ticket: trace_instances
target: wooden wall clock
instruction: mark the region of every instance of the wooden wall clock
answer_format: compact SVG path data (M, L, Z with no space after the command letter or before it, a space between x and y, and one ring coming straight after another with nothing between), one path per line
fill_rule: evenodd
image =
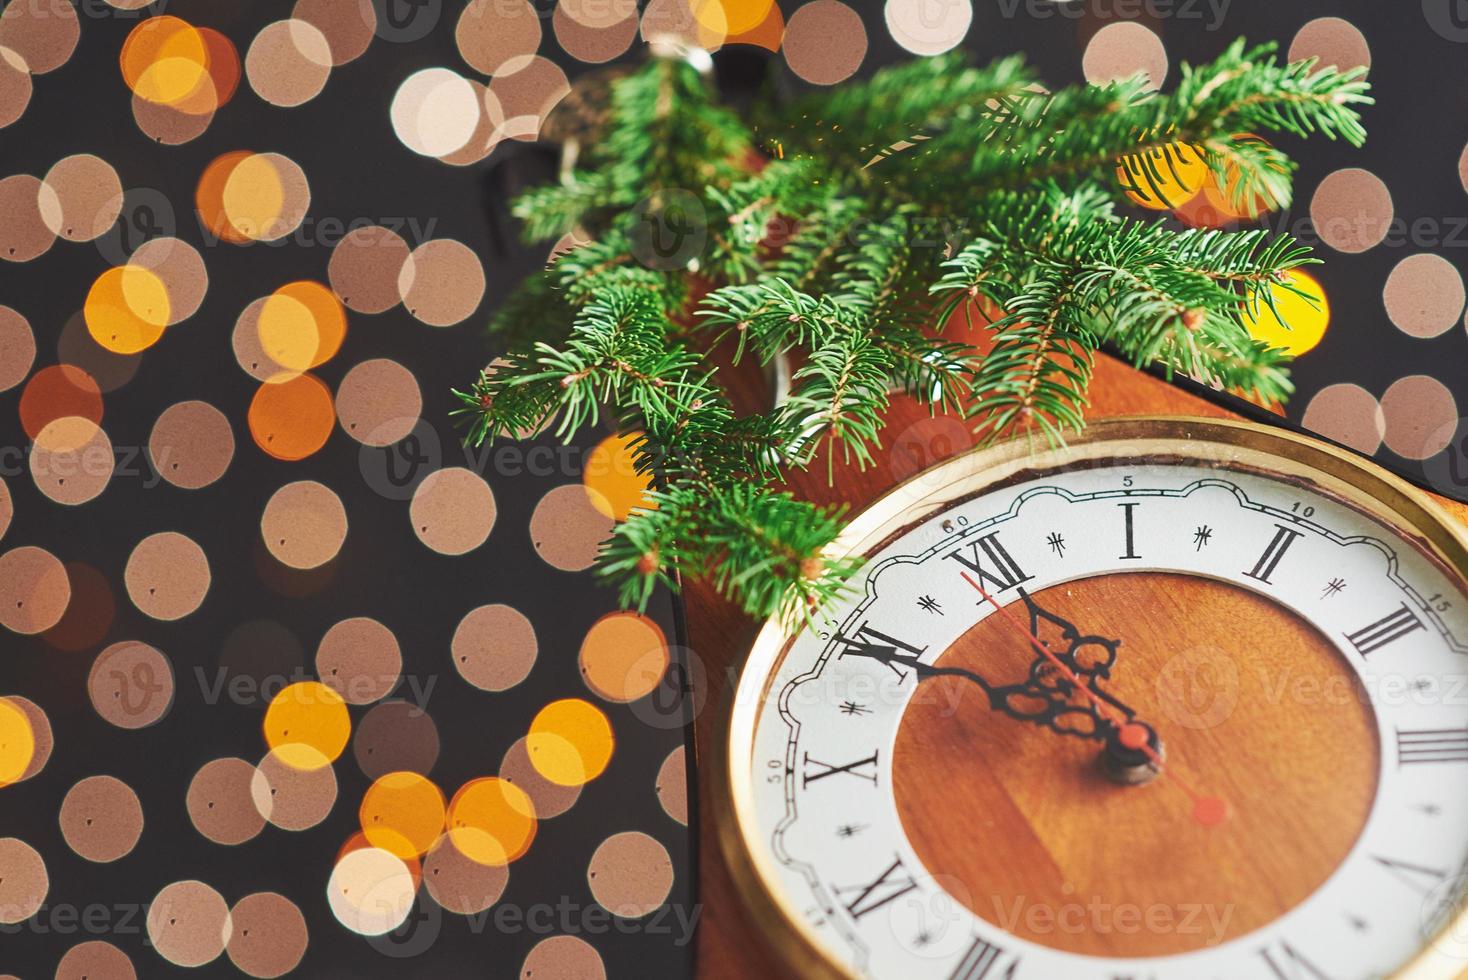
M1061 451L1017 442L973 453L915 406L900 406L889 430L900 434L877 467L799 486L806 496L853 503L854 519L839 547L870 557L856 591L814 628L739 630L737 616L695 586L688 599L689 642L708 674L709 701L698 719L703 835L700 976L853 976L995 980L1234 977L1282 980L1366 977L1457 978L1468 966L1461 902L1468 854L1468 549L1459 522L1468 508L1424 493L1342 449L1252 421L1111 360L1098 366L1091 430Z

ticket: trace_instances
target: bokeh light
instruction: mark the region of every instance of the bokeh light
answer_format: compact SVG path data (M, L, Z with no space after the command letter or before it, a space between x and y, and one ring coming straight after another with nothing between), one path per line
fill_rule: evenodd
M444 795L436 785L419 773L408 771L397 771L382 776L373 782L364 795L359 811L359 817L363 833L371 845L388 851L401 858L417 857L426 853L440 837L445 827L446 807Z
M318 769L337 759L345 748L351 733L351 721L343 698L335 690L317 681L300 681L282 688L269 703L263 725L266 743L287 765L304 770Z
M469 781L456 792L448 807L447 820L448 834L455 847L464 855L477 863L490 866L505 865L517 860L527 852L536 835L538 822L530 797L518 787L498 777L484 777Z
M329 437L335 422L335 412L330 389L312 374L303 374L280 383L264 384L257 390L248 410L249 429L258 447L275 458L290 461L302 459L318 451Z
M26 712L19 707L10 697L0 697L0 788L19 781L31 766L36 747L34 733Z
M396 929L409 915L417 889L417 879L405 862L391 852L370 845L346 850L336 862L327 885L328 904L339 922L350 931L366 936L382 935Z
M1118 183L1130 201L1151 210L1170 210L1180 207L1201 191L1210 173L1210 168L1201 149L1181 142L1173 142L1159 148L1126 156L1119 160L1115 172Z
M1274 309L1261 300L1244 308L1243 319L1251 337L1287 351L1296 357L1314 348L1324 336L1330 319L1330 307L1322 286L1307 273L1296 269L1285 274L1286 280L1294 289L1274 283L1269 287L1274 303Z
M660 683L670 663L670 656L665 636L655 620L635 612L614 612L601 617L587 633L580 647L579 666L587 686L600 697L613 702L629 702L647 695Z
M84 314L89 333L100 346L114 353L133 354L148 348L159 340L170 321L172 311L167 288L156 273L141 266L127 264L105 270L94 282L85 300Z
M638 473L633 448L641 436L640 431L626 434L614 434L603 439L588 453L583 473L583 481L590 492L591 503L605 515L617 521L624 521L635 508L655 508L657 504L646 496L651 486L651 474Z
M610 723L602 710L582 699L572 698L554 701L540 710L532 721L526 743L532 764L537 772L551 782L565 786L580 786L602 774L611 760L615 741Z

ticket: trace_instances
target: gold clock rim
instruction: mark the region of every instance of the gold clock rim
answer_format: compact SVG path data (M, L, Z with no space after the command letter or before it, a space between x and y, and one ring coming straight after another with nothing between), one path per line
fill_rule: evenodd
M1034 449L1030 440L1017 439L944 460L893 487L855 517L825 552L832 557L871 552L901 530L928 518L924 513L902 518L927 506L936 512L1017 479L1120 457L1183 458L1198 462L1247 463L1239 454L1254 454L1259 470L1305 482L1384 523L1432 555L1468 586L1468 536L1448 513L1422 491L1377 464L1314 438L1252 421L1165 415L1112 417L1096 421L1064 447ZM736 785L737 753L751 753L754 725L780 655L797 632L774 618L764 624L742 666L720 728L725 741L713 754L714 793L719 815L717 834L729 873L749 915L781 959L803 976L848 980L856 976L827 954L816 933L774 884L774 870L754 839L753 784ZM1413 959L1392 975L1391 980L1451 980L1468 976L1468 903L1462 902ZM758 697L748 690L758 682Z

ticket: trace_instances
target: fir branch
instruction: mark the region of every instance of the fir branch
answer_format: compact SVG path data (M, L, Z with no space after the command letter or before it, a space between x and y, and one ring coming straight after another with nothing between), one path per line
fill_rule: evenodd
M974 69L955 53L878 72L867 81L809 95L761 120L757 131L772 160L753 159L754 133L716 100L705 78L686 62L659 58L615 83L606 132L561 184L525 194L515 205L533 239L575 231L592 240L554 257L546 273L507 302L494 321L511 352L456 397L473 441L550 427L567 439L611 410L620 429L641 432L633 448L637 467L656 483L645 506L617 525L601 556L601 573L620 584L623 603L644 606L659 583L676 589L679 575L702 577L752 615L802 616L841 592L858 563L827 558L842 517L778 490L782 478L825 457L866 466L879 445L891 389L903 388L935 410L961 412L988 441L1022 429L1055 441L1082 427L1093 358L1100 349L1268 401L1290 392L1285 354L1250 338L1243 321L1293 286L1287 273L1316 260L1288 235L1192 230L1124 217L1117 161L1132 160L1137 178L1162 187L1167 163L1198 152L1239 202L1288 203L1293 166L1283 152L1245 131L1362 140L1358 109L1370 102L1359 74L1275 61L1272 47L1238 43L1209 65L1183 68L1172 92L1152 92L1139 79L1046 92L1017 58ZM793 358L798 367L789 397L767 413L736 415L705 349L733 339L735 360ZM700 237L675 268L643 247L646 226L678 218ZM980 347L947 327L978 308L997 311Z

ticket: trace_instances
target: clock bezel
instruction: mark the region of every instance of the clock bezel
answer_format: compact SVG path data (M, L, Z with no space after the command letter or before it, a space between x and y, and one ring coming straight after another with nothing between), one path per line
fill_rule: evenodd
M1096 421L1062 447L1035 447L1033 440L1020 438L945 460L897 485L855 516L826 552L831 557L872 554L911 528L970 498L1048 473L1113 463L1119 459L1175 460L1256 472L1308 486L1386 525L1468 589L1468 537L1446 510L1399 476L1346 450L1304 435L1250 421L1159 415L1110 418ZM722 728L724 743L713 755L713 789L720 816L716 835L743 906L780 957L801 975L844 980L854 976L826 953L818 936L776 885L776 872L757 842L752 779L737 783L739 752L751 757L756 725L781 658L802 627L773 618L763 626L743 664ZM1460 900L1458 908L1413 959L1392 975L1392 980L1453 980L1468 973L1468 902Z

